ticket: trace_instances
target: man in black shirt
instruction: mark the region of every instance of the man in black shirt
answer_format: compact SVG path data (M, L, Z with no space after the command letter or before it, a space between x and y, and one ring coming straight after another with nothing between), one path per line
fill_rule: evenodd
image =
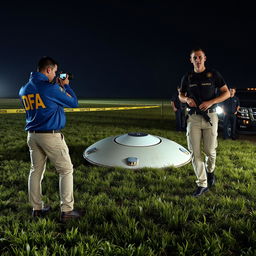
M179 96L180 100L188 105L190 109L189 113L189 117L187 121L187 139L188 147L192 154L192 163L197 179L197 188L193 196L199 196L208 190L215 182L214 172L216 159L218 117L215 108L216 104L226 100L230 95L227 85L221 75L215 70L206 68L205 65L206 58L205 53L202 49L198 48L191 51L190 60L193 65L194 69L183 76L181 83L181 88ZM206 156L205 161L202 159L201 144L201 139L203 142L203 150ZM220 94L218 97L215 90L219 90Z
M238 97L235 96L236 90L235 88L230 88L230 98L229 98L223 102L224 117L223 124L223 139L227 139L229 136L228 131L229 127L231 128L231 132L230 135L233 140L235 140L237 136L236 135L236 116L238 109L239 111L240 103Z
M175 113L176 121L176 131L185 131L186 129L185 111L186 105L180 101L179 96L179 94L180 88L178 87L176 92L174 94L171 100L171 104L172 108Z

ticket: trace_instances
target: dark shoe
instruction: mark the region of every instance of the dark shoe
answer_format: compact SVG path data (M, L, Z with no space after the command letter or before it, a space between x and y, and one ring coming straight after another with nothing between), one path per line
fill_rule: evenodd
M200 186L196 188L198 189L194 192L193 196L197 197L203 194L203 193L208 191L209 190L208 187L200 187Z
M64 222L71 219L76 219L81 217L82 215L77 211L73 210L71 211L65 212L61 212L60 219L60 220Z
M39 210L33 210L32 213L32 217L44 217L51 209L51 207L49 206L45 206L43 209Z
M206 171L207 175L207 177L208 187L212 187L215 183L216 179L215 180L215 176L213 172L211 173L210 173Z

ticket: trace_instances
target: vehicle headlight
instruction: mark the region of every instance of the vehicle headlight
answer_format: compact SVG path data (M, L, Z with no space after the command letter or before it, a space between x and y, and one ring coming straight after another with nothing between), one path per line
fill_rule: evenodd
M218 114L222 114L223 112L223 108L219 106L217 106L216 109L216 113Z

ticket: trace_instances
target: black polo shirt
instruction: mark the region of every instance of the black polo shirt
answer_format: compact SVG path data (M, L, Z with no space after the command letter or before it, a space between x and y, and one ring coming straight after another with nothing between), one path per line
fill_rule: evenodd
M199 73L193 72L195 71L190 72L183 76L183 77L181 81L181 91L182 93L186 93L186 96L193 98L197 98L196 99L201 105L201 102L210 100L216 97L216 88L220 88L226 84L223 78L219 72L213 69L210 69L206 68L203 72Z

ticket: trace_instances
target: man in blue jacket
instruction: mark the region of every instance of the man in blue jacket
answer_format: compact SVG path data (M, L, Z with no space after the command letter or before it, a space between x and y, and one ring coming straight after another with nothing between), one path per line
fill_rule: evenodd
M72 218L77 218L81 215L74 209L73 186L73 166L69 155L69 151L63 135L60 130L65 127L66 119L64 111L64 107L68 107L73 108L78 106L78 101L76 96L69 84L68 76L64 80L57 78L57 83L53 83L58 67L57 62L49 57L44 57L39 60L37 68L37 72L31 72L30 78L27 84L20 88L19 95L26 111L26 124L25 129L28 133L27 141L30 153L31 163L31 167L28 182L28 186L29 200L33 207L32 216L37 217L44 216L51 208L44 206L42 199L42 194L41 183L45 172L47 157L52 162L59 174L59 185L61 213L60 217L62 221Z

